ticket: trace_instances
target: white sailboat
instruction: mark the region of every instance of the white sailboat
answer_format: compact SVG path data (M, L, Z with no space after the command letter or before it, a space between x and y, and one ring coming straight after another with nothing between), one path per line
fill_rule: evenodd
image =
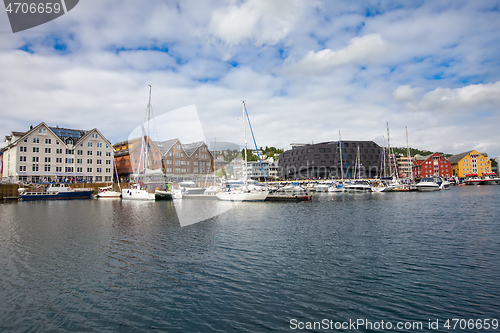
M157 195L162 198L168 199L172 199L172 195L169 189L166 190L158 189L158 184L165 185L165 177L161 169L157 170L153 170L149 169L149 125L151 113L151 85L149 85L149 97L146 116L146 134L143 129L141 148L141 153L139 161L138 174L135 174L136 183L132 185L130 189L122 189L122 200L155 200Z
M108 186L98 188L98 192L97 197L100 198L120 198L121 196L121 191L119 179L115 162L114 161L114 156L113 158L113 162L114 172L115 172L118 185L118 191L114 191L113 186L114 181L113 176L113 172L112 175L111 182L112 184Z
M246 127L246 123L245 119L249 120L248 114L245 107L245 103L243 100L242 104L244 124L244 177L242 185L236 187L228 185L223 191L219 191L216 195L219 200L226 201L263 201L268 197L269 191L267 187L262 188L262 187L249 186L248 182L247 167L247 150ZM251 126L249 122L250 129L251 131ZM258 148L256 147L258 155ZM260 162L260 155L259 160Z
M355 178L353 182L345 186L346 191L350 193L363 192L372 192L372 187L368 181L364 180L361 179L361 173L360 152L359 147L358 145L357 151L355 169L354 174L354 178ZM356 179L356 169L358 173L358 179Z

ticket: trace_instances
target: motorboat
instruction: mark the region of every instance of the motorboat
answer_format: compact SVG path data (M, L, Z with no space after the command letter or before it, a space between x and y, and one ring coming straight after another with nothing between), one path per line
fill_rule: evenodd
M436 191L449 188L450 184L450 183L446 181L441 177L437 176L432 176L434 177L428 177L422 178L420 182L416 185L418 191L424 192L425 191Z
M346 192L353 193L361 193L372 192L372 188L371 184L368 181L358 180L344 186Z
M77 188L72 188L69 184L63 183L47 183L45 188L32 189L24 188L20 190L19 195L19 200L58 200L81 199L90 199L94 191L93 189Z

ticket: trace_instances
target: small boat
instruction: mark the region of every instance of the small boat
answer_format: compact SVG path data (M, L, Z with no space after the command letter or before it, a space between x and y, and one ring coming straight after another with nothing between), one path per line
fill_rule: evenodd
M90 190L78 188L73 188L68 185L63 183L59 184L52 183L48 183L48 186L44 189L33 190L27 189L22 189L19 193L19 200L58 200L81 199L90 199L92 194L93 194L94 190Z
M477 176L479 175L476 174L467 174L466 177L467 177L464 182L467 185L483 185L485 184L484 180Z
M121 197L121 192L115 191L113 189L113 185L108 185L110 186L102 187L98 188L97 198L117 198Z
M319 193L320 192L324 193L328 192L331 185L330 183L322 182L315 185L314 186L314 190Z
M361 193L372 192L372 188L371 184L367 181L358 180L356 181L355 181L350 184L344 186L345 190L350 193Z
M182 192L183 196L193 195L196 194L204 194L204 193L206 189L205 188L197 187L195 182L189 181L186 181L178 183L179 187L179 188Z
M343 184L341 183L333 183L331 187L329 187L328 192L331 193L341 193L345 192L345 189Z
M435 177L428 177L422 178L420 182L416 185L418 191L436 191L444 189L448 189L450 185L450 183L446 181L441 177L437 176L433 176Z

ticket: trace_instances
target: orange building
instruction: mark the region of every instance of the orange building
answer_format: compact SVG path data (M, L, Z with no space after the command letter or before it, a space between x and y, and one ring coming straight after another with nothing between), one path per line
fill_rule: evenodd
M146 143L146 136L143 138L139 137L134 139L117 143L113 145L115 152L114 158L116 165L118 176L121 181L130 181L130 175L136 173L144 173L144 168L142 160L145 156L141 156L142 145ZM162 165L162 154L154 142L150 138L147 140L149 155L149 160L148 169L153 170L161 169L164 173Z

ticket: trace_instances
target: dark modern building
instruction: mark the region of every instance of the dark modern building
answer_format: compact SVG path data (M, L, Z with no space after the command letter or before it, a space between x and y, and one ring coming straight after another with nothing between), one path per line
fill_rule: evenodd
M377 178L380 174L380 168L382 155L382 149L379 145L372 141L342 141L342 150L338 141L310 144L296 147L280 154L278 162L281 174L280 178L287 179L340 178L343 170L344 178L359 178L357 170L361 170L361 178ZM359 159L361 167L356 167L356 162L358 151L359 146ZM342 166L340 157L342 152ZM356 177L354 177L354 172L356 168Z

